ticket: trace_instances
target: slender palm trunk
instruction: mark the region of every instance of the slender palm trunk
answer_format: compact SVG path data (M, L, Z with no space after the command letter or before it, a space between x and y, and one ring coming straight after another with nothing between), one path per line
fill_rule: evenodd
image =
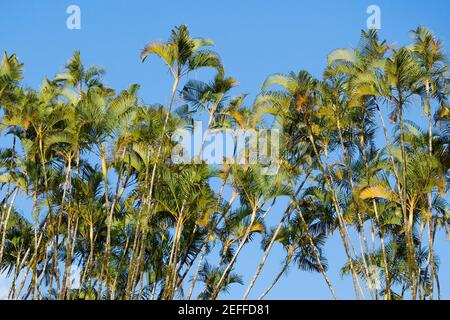
M120 275L120 271L127 254L130 241L130 235L128 235L126 239L125 246L124 245L123 253L121 257L118 265L117 268L116 276L115 276L112 287L112 294L111 299L113 300L116 298L117 282ZM140 293L141 296L140 299L142 298L142 290Z
M272 248L284 222L291 212L291 208L292 204L291 202L286 210L277 226L277 227L270 241L268 246L265 250L263 257L260 263L243 296L242 300L246 300L249 294L261 272L270 253Z
M3 229L1 235L2 235L0 247L0 266L1 264L3 259L6 236L8 224L14 203L16 199L17 194L20 188L16 187L16 189L13 194L10 204L9 204L3 224Z
M359 299L359 291L361 294L364 298L364 294L361 287L359 283L358 277L355 271L351 254L348 242L348 235L345 230L346 230L345 223L343 220L340 207L335 195L333 186L329 179L329 177L321 160L320 155L315 144L315 140L310 128L308 128L308 136L310 141L319 165L319 168L325 180L327 186L331 195L332 201L335 208L338 221L338 227L339 231L344 247L347 257L348 261L351 271L354 287L356 299Z
M242 299L246 300L249 294L261 272L270 253L272 248L284 222L291 213L292 209L293 200L292 199L284 213L269 243L269 244L265 250L263 257L255 273L246 290ZM293 196L296 198L306 182L311 172L309 171L300 185L296 192Z
M27 259L31 251L31 248L28 248L24 255L22 259L19 259L20 255L19 253L17 261L17 263L15 267L15 271L9 293L8 298L9 299L13 299L16 295L16 284L23 267L22 267Z
M70 271L69 270L71 262L70 247L70 241L71 219L71 215L72 214L68 213L67 222L67 236L66 255L65 268L63 278L63 285L60 296L60 300L65 298L65 284L67 280ZM71 182L71 157L69 157L67 167L67 171L64 184L61 204L60 215L64 211L64 207L67 189ZM56 231L59 233L59 230Z
M392 146L388 135L387 128L385 123L384 118L378 105L377 106L377 110L378 116L382 125L387 147L388 153L390 157L393 171L396 181L396 185L398 189L398 193L400 200L403 216L406 225L407 218L406 211L406 205L407 207L406 200L405 192L406 186L405 179L401 179L400 174L399 174L393 153ZM403 118L401 115L401 145L403 145ZM409 242L407 239L407 247L409 248ZM407 255L410 256L409 249ZM404 160L403 151L402 153L402 157ZM403 173L403 178L407 178L406 177ZM408 238L408 235L405 237Z
M52 231L53 239L53 249L51 273L50 278L54 275L56 280L57 288L56 292L60 292L60 279L57 250L58 252L58 237L59 235L55 227L55 223L52 206L49 193L49 188L47 171L45 158L44 145L42 137L39 137L39 154L41 162L41 167L43 172L44 180L44 191L48 208L48 214L46 219L50 220L48 227ZM32 278L35 279L37 274L37 261L33 267L33 273ZM41 240L43 234L45 229L42 231ZM58 227L60 223L60 219L58 220ZM32 282L33 286L34 286L33 280ZM38 188L38 186L35 187Z
M372 202L374 209L377 226L379 232L379 236L382 254L384 270L385 274L386 289L386 296L387 300L391 300L391 282L389 272L389 268L385 246L384 239L384 233L382 230L380 221L379 216L377 204L375 199L373 199Z
M334 300L338 299L337 298L335 291L328 277L325 269L320 258L320 254L314 242L312 237L308 231L307 224L304 218L304 216L299 204L297 200L295 200L294 203L299 214L299 216L303 225L305 226L307 234L306 234L308 242L309 242L313 251L313 254L316 260L316 262L323 277L327 285L329 290L332 295Z
M290 253L286 259L284 263L282 268L273 281L258 299L259 300L263 300L265 296L269 293L281 278L288 268L292 258L293 253Z
M427 220L428 240L429 251L428 260L428 265L430 268L430 276L429 295L429 299L433 300L434 279L435 275L434 258L434 243L432 235L433 232L432 227L433 214L432 207L432 190L427 196L429 216ZM430 95L430 86L428 78L425 83L426 87L426 101L428 108L427 107L428 129L428 148L430 158L433 157L433 123L431 110Z
M105 246L105 250L102 264L99 279L99 297L101 297L101 293L103 289L103 283L105 279L106 285L106 296L109 297L110 293L109 268L108 269L110 255L111 251L111 238L112 218L112 214L110 208L109 200L108 175L108 171L105 146L102 144L100 145L101 161L102 171L104 188L105 202L106 223L107 231L106 241Z
M378 234L380 241L380 243L382 254L384 271L385 275L385 280L386 286L385 291L386 299L389 300L391 299L391 283L389 273L389 265L388 265L386 252L384 240L384 233L382 229L377 203L375 199L372 199L372 205L374 210L375 218L375 223L378 230ZM366 170L366 178L370 186L371 176L368 160L366 152L366 146L364 142L362 144L362 148L361 152ZM373 250L375 250L374 242L375 240L373 235L372 243L373 241Z
M176 272L177 268L177 263L178 257L177 259L179 244L182 233L184 221L183 210L184 212L184 206L182 206L179 218L178 217L174 240L172 244L171 254L170 254L168 266L169 270L166 277L165 287L163 298L167 300L172 298L174 293L174 285L177 281L176 280L177 275Z
M195 272L193 277L189 292L187 296L187 300L189 300L191 299L195 286L197 278L198 280L199 273L203 263L203 261L206 255L207 249L207 245L204 245L202 249L202 252Z
M256 220L257 213L259 209L257 204L254 206L252 213L249 225L236 251L228 265L224 271L218 283L213 291L211 295L211 300L213 300L217 299L217 297L220 291L225 280L228 276L232 269L235 263L249 236L253 225Z
M215 229L220 222L223 217L223 215L219 217L217 222L213 223L213 226L210 227L204 239L202 252L195 272L192 280L191 285L188 296L188 300L190 300L198 278L201 267L205 257L206 257L209 240L210 237L213 233ZM227 177L225 177L223 181L219 192L216 207L217 211L222 201L223 192L225 188ZM228 204L227 212L231 208L238 194L234 192Z
M89 222L89 253L88 258L85 265L84 270L81 277L80 282L79 295L85 282L87 276L90 271L91 267L92 262L93 264L94 254L94 231L93 224Z
M116 186L112 203L110 208L109 205L108 182L107 176L108 172L106 160L106 153L105 149L102 144L101 150L102 166L103 177L104 181L105 197L105 202L107 214L107 218L106 222L107 228L107 235L105 249L105 255L102 267L101 276L101 280L103 276L103 271L106 270L106 299L109 300L111 293L111 288L109 276L109 261L111 253L111 233L114 211L119 197L119 193L120 187L122 181L124 158L125 158L126 150L123 148L122 153L120 160L121 166L120 164L119 174L116 182ZM125 185L122 185L122 191L125 187Z
M138 261L139 254L138 247L140 250L140 245L139 241L141 234L140 230L141 228L141 222L143 215L144 207L145 209L148 205L146 201L148 197L141 197L142 205L141 209L139 212L138 219L135 230L134 235L133 243L131 247L131 255L128 270L127 282L125 294L125 299L132 299L132 288L134 284L134 279L136 272ZM148 184L149 173L150 159L150 154L151 150L150 149L147 151L146 162L146 168L145 172L144 185L147 186Z
M353 176L351 165L350 163L348 150L344 142L341 125L339 119L339 115L336 115L339 138L340 144L343 151L345 164L347 168L348 177L353 200L356 206L356 214L359 227L358 234L359 241L361 254L364 270L364 277L369 288L369 292L373 299L371 280L371 273L368 266L366 259L366 253L368 258L370 267L373 265L371 258L370 251L368 246L364 228L364 223L362 219L358 203L358 199L355 198ZM378 300L379 294L378 289L375 288L375 295Z
M407 249L408 271L409 274L412 298L415 301L417 293L416 278L416 268L415 247L413 241L413 205L410 200L410 205L409 216L407 210L406 203L402 206L403 212L403 217L405 228L405 232ZM402 162L402 181L403 185L402 189L403 193L403 199L407 199L407 159L405 147L404 136L403 109L403 103L401 99L398 103L399 113L400 146L401 150ZM402 93L399 89L399 95Z

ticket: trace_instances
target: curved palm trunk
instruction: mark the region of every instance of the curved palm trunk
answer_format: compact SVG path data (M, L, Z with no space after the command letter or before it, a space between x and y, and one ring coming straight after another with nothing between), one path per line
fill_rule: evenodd
M196 282L198 278L200 270L202 266L203 261L206 255L207 250L207 246L205 244L202 249L201 257L200 258L195 272L193 277L189 292L187 298L187 300L191 300L192 295L195 287Z
M12 198L7 210L5 219L4 219L2 227L4 228L0 231L2 231L2 235L0 247L0 266L1 264L3 259L5 242L6 238L7 228L11 213L17 194L19 190L17 186L16 189L13 194Z
M126 149L123 149L120 160L121 160L121 163L117 180L113 199L110 208L109 204L108 183L107 177L108 173L106 159L106 153L105 149L102 144L101 150L102 160L102 170L104 182L105 196L105 201L106 211L108 211L106 225L107 223L107 236L105 250L105 254L102 266L102 270L100 276L100 286L102 285L103 273L106 268L106 299L109 299L111 296L111 286L109 276L109 261L111 253L111 236L113 217L114 211L118 200L124 191L126 182L121 186L123 171L124 161L126 153Z
M258 300L262 300L273 288L281 278L288 268L292 258L292 253L290 253L285 262L282 268L273 281L269 286L258 299Z
M105 280L106 284L106 297L108 298L110 294L109 279L109 272L108 268L109 260L111 249L110 245L111 241L112 214L113 208L110 211L108 184L108 170L106 158L106 151L103 143L100 147L101 157L101 163L103 179L105 199L105 206L106 220L107 234L105 247L105 251L101 268L99 279L99 297L101 297L101 293L103 290L103 282L105 276L106 278Z
M15 268L15 272L8 296L8 299L14 299L14 298L16 294L16 284L20 274L23 268L22 266L23 266L31 251L31 248L28 248L24 255L22 259L19 259L20 255L19 253Z
M434 279L435 275L434 256L434 242L432 226L433 215L432 206L432 191L427 196L429 216L427 220L428 238L429 253L428 258L428 266L430 266L430 275L429 296L430 300L433 300ZM433 123L431 110L430 95L430 84L428 78L425 82L426 90L427 107L428 129L428 148L430 159L433 155Z
M60 295L60 299L64 299L66 292L66 284L70 271L71 259L71 255L69 252L71 251L70 244L71 217L68 213L67 230L67 238L66 255L65 268L63 278L63 286ZM60 215L64 210L64 206L67 189L71 182L71 157L69 157L68 162L66 175L63 189L63 193L62 197ZM57 232L59 234L59 224Z
M411 241L409 239L408 224L408 220L406 210L406 175L403 170L403 179L401 179L400 175L397 169L394 156L393 157L392 145L389 138L386 125L385 126L384 118L378 105L376 107L379 118L383 128L383 132L385 137L387 148L391 161L393 172L396 179L396 183L401 204L401 207L406 228L406 239L408 262L408 267L411 271L410 256L411 254L409 249ZM403 112L401 107L400 109L400 139L402 151L402 159L405 160L404 147L404 138L403 125ZM402 170L406 169L402 163ZM410 285L413 286L413 283Z
M50 276L52 279L54 274L57 286L56 293L60 292L60 277L57 252L58 250L59 235L57 231L59 227L61 221L61 214L57 220L57 222L54 218L52 205L50 199L49 191L48 178L45 157L44 146L42 137L40 137L38 142L39 148L39 154L44 180L44 192L48 208L48 213L46 219L50 221L48 225L49 229L52 233L53 243L53 250L51 272ZM32 278L35 279L37 274L37 261L33 266L33 271ZM41 240L44 233L45 227L40 235L39 246ZM33 289L34 294L34 289L35 282L32 281ZM55 229L55 223L58 222L58 227ZM37 260L37 251L35 257Z
M284 222L291 213L292 209L293 200L292 199L289 205L283 215L273 235L269 244L264 253L264 255L245 293L242 299L246 300L249 294L261 272L270 253L272 248ZM300 185L295 194L293 198L296 198L306 182L311 172L309 171Z
M128 235L126 239L126 242L123 251L123 253L120 259L119 266L118 264L116 275L113 282L112 289L112 299L113 301L116 297L117 283L117 281L120 275L120 270L127 253L130 240L130 236Z
M169 270L166 276L165 288L163 296L164 301L172 298L174 293L174 289L173 282L176 282L176 277L177 255L178 249L183 227L183 214L184 208L182 206L180 216L177 222L177 226L173 243L172 242L172 247L168 265Z
M353 180L353 176L352 169L350 163L349 157L348 150L344 142L339 116L338 114L336 117L340 144L343 151L345 164L347 168L348 177L352 193L352 197L354 202L356 206L356 213L358 221L359 228L358 235L360 247L361 255L363 263L364 271L364 277L369 288L369 292L373 299L373 294L371 288L370 273L366 259L366 251L369 261L369 265L373 265L365 233L364 226L358 205L358 201L355 197L353 190L355 190ZM375 289L375 295L378 300L379 298L379 294L378 289Z
M413 240L413 214L414 206L411 200L409 214L407 211L406 204L403 205L403 217L405 226L405 230L407 249L407 255L409 274L412 298L414 301L417 295L416 274L416 267L415 248ZM403 104L401 99L398 104L399 110L399 120L400 140L400 144L402 159L402 165L403 199L407 199L407 170L406 172L407 161L404 138L403 108Z
M389 272L389 266L387 260L386 249L385 251L384 234L380 221L377 203L375 199L372 199L372 204L374 209L375 219L375 223L378 230L378 235L380 240L381 252L382 250L383 265L385 274L386 290L385 288L386 294L386 299L389 300L391 299L391 284ZM371 178L370 173L369 165L367 157L365 150L366 147L365 142L362 142L362 147L361 154L362 154L366 170L367 177L367 181L370 183ZM373 245L373 250L375 250L374 244ZM372 240L374 242L374 236Z
M350 250L348 242L348 235L346 231L345 223L343 220L341 211L332 185L327 174L316 146L314 136L311 131L309 124L308 125L308 136L313 148L316 157L319 165L319 168L325 180L326 184L330 191L333 204L335 208L338 219L338 227L340 235L342 240L349 264L351 271L354 287L356 299L359 299L359 295L358 291L360 292L362 297L364 298L364 294L362 289L359 283L358 277L355 271Z
M80 295L83 286L86 280L86 278L91 268L91 264L93 263L94 257L94 233L93 224L89 222L89 255L87 260L85 264L84 270L81 277L80 282L80 287L78 292Z
M270 253L272 248L284 222L289 215L290 215L291 209L291 203L286 210L277 226L277 228L274 233L268 246L265 251L262 259L260 263L243 296L242 300L246 300L249 294L261 272Z
M328 277L324 267L320 258L320 255L311 235L307 232L307 238L313 250L313 253L320 271L328 287L330 292L332 295L334 300L338 299L337 298L336 294ZM303 225L307 226L307 225L302 212L298 203L298 201L294 202L299 213L299 217L300 217Z
M252 226L256 220L257 212L258 212L258 208L256 205L254 209L251 216L249 225L244 236L241 241L236 251L228 265L224 271L218 283L213 291L211 295L211 300L213 300L217 299L217 297L226 278L227 278L233 267L250 234Z
M383 262L385 274L386 288L386 296L387 300L391 300L391 283L390 279L388 263L387 258L385 247L384 238L384 234L381 228L381 227L378 210L376 200L374 199L373 198L372 202L374 209L377 226L379 233L380 244L382 253Z
M197 231L197 227L196 225L192 234L189 244L186 249L186 252L183 259L178 263L177 271L177 274L181 274L181 275L178 279L176 283L175 288L182 286L182 284L184 280L194 264L195 260L199 257L198 256L202 254L205 243L203 243L200 247L200 251L196 252L193 259L187 264L183 274L180 273L183 268L183 267L187 262L189 252L192 247L194 240L195 234Z
M177 272L177 267L179 244L181 234L182 224L180 230L178 230L178 223L177 226L177 230L173 249L169 261L169 272L167 276L166 283L169 283L169 291L166 295L165 299L170 299L172 298L178 282L180 282L176 280ZM217 101L211 109L209 116L207 128L208 130L212 123L213 117L219 103L222 98L223 94L217 99ZM195 164L201 160L203 150L209 131L208 131L202 139L200 148L198 154L194 160ZM185 205L185 200L183 200L182 209L181 208L182 213ZM171 281L171 276L173 278Z
M203 248L197 267L194 275L192 281L188 296L188 300L190 300L197 281L202 264L207 253L207 247L209 240L210 235L211 235L216 227L221 221L223 216L222 215L214 225L209 230L204 239ZM222 200L223 192L227 181L227 177L225 177L221 186L218 196L217 205L217 210ZM232 206L238 194L234 192L230 200L226 211L228 211Z

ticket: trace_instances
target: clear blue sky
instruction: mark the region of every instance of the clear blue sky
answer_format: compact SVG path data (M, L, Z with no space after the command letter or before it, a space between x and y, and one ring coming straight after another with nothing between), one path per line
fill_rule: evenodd
M80 50L85 63L99 65L107 70L106 83L118 90L126 88L131 82L142 85L141 94L146 103L167 103L170 87L170 77L160 61L154 59L144 65L140 63L139 52L148 41L167 39L171 28L182 23L188 24L193 36L203 36L213 39L226 67L227 73L239 80L240 86L235 93L247 92L254 98L267 74L307 69L319 78L325 65L327 54L335 48L356 46L360 31L366 28L366 8L374 3L381 7L382 17L381 37L400 45L408 43L408 31L420 25L427 25L446 42L450 40L448 17L450 2L446 0L414 1L368 1L364 0L342 1L263 1L259 0L233 1L180 1L57 0L0 0L0 50L15 53L25 65L25 85L38 89L45 76L52 77L59 71L75 50ZM331 298L320 276L297 271L293 268L267 298L311 299ZM350 278L340 279L339 269L344 262L342 246L338 239L333 238L327 244L326 251L330 264L330 276L339 298L354 298ZM252 275L262 255L258 244L244 250L236 269L244 274L246 280ZM449 247L442 236L438 241L438 249L442 263L441 283L443 296L450 299ZM266 287L278 270L282 258L277 247L254 290L254 298ZM81 30L67 30L66 25L66 9L71 3L81 7ZM235 287L226 298L240 298L245 287ZM274 222L283 209L280 205L274 212ZM416 108L411 115L414 120L421 116Z

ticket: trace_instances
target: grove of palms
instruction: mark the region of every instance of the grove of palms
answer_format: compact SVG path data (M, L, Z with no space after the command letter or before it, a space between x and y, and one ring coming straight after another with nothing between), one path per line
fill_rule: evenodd
M435 240L441 233L450 236L450 211L446 200L448 196L450 156L449 62L441 40L424 26L413 30L411 44L400 48L380 40L376 31L363 31L358 45L352 49L337 49L328 56L327 66L319 79L304 70L269 75L253 102L244 94L235 94L239 82L227 74L211 40L192 37L184 24L173 29L167 42L150 42L141 52L142 68L148 63L164 63L174 83L167 91L171 98L167 105L143 103L139 95L140 86L134 83L120 93L104 84L102 68L85 66L77 51L54 79L45 79L39 91L23 86L23 63L13 54L4 52L0 67L0 242L0 271L10 282L8 299L115 299L120 300L221 299L230 289L242 286L244 300L251 296L265 298L291 268L319 274L330 294L323 299L340 299L340 293L329 276L329 264L324 247L333 234L340 239L346 263L340 267L342 276L352 280L355 299L440 299L441 295L440 264L449 254L435 250ZM178 128L192 128L194 119L204 118L211 133L216 129L281 129L278 171L271 175L262 174L260 162L225 162L220 168L199 160L206 143L202 141L200 150L191 163L174 163L171 158L175 143L171 137ZM245 247L260 241L260 261L254 261L254 273L244 282L238 262ZM255 286L266 269L271 269L270 286L258 293ZM213 77L206 83L195 78L193 73L206 68ZM405 117L406 110L422 114L423 123L414 123ZM274 246L282 247L283 262L269 258ZM281 217L276 224L268 223L270 216ZM276 203L288 200L282 213ZM213 188L212 178L221 182ZM32 203L23 209L22 201ZM75 276L80 285L72 285Z

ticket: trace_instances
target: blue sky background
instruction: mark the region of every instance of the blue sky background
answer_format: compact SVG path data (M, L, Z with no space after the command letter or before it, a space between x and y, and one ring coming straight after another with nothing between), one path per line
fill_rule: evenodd
M182 23L188 24L192 35L212 38L216 44L215 50L221 55L227 72L239 81L240 86L235 90L235 94L250 93L249 103L258 92L265 78L271 73L295 71L305 68L319 78L326 63L326 55L336 48L356 46L361 29L366 29L366 8L372 4L380 5L382 15L382 28L379 35L392 43L403 45L409 43L408 31L420 25L429 26L444 42L450 39L448 16L450 5L449 0L407 1L368 1L364 0L340 1L259 1L255 0L237 1L179 1L57 0L18 0L12 1L0 0L0 50L17 54L20 60L25 63L25 85L37 89L45 76L52 77L60 70L76 49L80 50L84 61L88 65L97 65L106 69L105 83L118 90L125 89L133 82L142 85L140 95L146 103L168 103L171 79L167 71L160 61L153 59L144 64L140 63L139 52L148 41L167 39L171 28ZM268 297L274 299L322 299L331 297L320 275L300 272L293 267ZM351 278L340 279L339 270L345 261L341 242L336 236L327 242L326 251L330 266L329 275L339 298L354 298ZM449 246L441 232L437 241L437 250L441 257L441 290L444 298L450 298L450 265ZM244 283L253 275L262 254L258 243L243 250L236 268L244 275ZM277 273L282 259L281 250L276 247L250 297L257 298ZM81 30L67 30L66 25L66 9L71 3L81 7ZM246 286L235 286L225 298L241 298ZM281 203L274 208L271 221L277 221L284 209ZM415 106L409 111L409 118L420 121L420 110ZM0 145L7 144L5 139L0 138Z

